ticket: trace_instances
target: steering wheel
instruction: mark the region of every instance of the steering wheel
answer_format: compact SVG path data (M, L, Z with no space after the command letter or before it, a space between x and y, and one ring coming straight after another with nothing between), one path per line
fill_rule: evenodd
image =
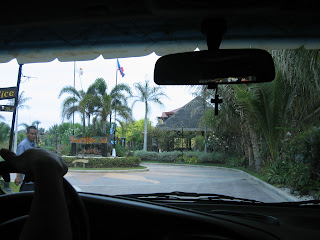
M21 172L30 174L31 178L35 183L35 191L15 193L12 194L0 195L1 214L0 215L0 235L7 236L11 239L19 239L21 233L27 229L28 237L32 236L37 230L38 224L43 225L43 229L39 228L39 235L47 234L49 238L55 235L54 230L58 229L63 232L64 226L68 232L72 234L72 239L90 240L90 233L89 222L86 209L79 195L69 182L62 177L67 171L67 167L63 159L57 155L44 149L31 149L19 156L7 150L1 149L0 152L5 161L0 163L0 174L7 174L11 172ZM52 216L56 216L55 212L63 213L59 217L48 218L48 223L43 224L47 216L45 215L46 209L50 212ZM49 183L55 190L50 192L50 188L44 188L47 186L43 182ZM42 207L39 212L39 205ZM64 221L69 224L64 225Z
M20 193L16 193L10 194L0 195L0 204L2 208L0 216L0 234L3 236L7 236L11 239L18 239L25 223L28 218L29 209L23 209L21 212L21 208L16 206L22 205L25 206L27 201L30 206L33 196L33 192L22 192ZM78 194L72 186L67 180L63 179L63 186L66 200L68 208L72 231L72 235L73 239L86 240L90 240L90 233L89 222L86 209L82 200Z

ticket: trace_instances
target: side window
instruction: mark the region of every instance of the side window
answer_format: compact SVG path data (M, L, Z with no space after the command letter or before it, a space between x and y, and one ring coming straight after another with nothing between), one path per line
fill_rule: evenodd
M0 175L0 195L4 194L8 194L12 193L19 192L20 186L21 185L16 185L14 182L16 175L17 174L10 174L10 181L7 181L7 177L3 176ZM0 161L3 161L1 158Z

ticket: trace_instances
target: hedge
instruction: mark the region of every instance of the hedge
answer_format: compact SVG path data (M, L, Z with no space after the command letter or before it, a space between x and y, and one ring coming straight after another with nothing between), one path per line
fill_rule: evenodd
M89 161L86 165L86 168L125 168L138 167L142 160L138 157L129 157L119 158L115 157L117 158L84 158ZM80 158L74 157L66 157L68 158L64 158L69 168L70 167L74 167L73 161L78 159Z
M159 153L155 152L150 152L141 150L139 151L135 151L134 156L136 157L140 157L142 161L155 161L171 163L175 162L179 162L179 158L183 157L182 156L182 152L180 151L164 152ZM183 152L183 154L184 158L193 159L192 162L205 163L224 163L225 161L225 155L221 153L217 152L205 153L206 152L185 151L187 152Z

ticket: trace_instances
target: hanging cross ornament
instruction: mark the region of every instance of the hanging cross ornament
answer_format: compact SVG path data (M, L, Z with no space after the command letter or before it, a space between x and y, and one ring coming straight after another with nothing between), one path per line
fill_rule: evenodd
M213 99L211 99L211 103L214 103L215 111L215 115L218 115L218 110L219 104L223 102L223 100L218 97L220 96L216 93L218 93L218 87L216 84L215 88L216 90L215 94L215 98Z

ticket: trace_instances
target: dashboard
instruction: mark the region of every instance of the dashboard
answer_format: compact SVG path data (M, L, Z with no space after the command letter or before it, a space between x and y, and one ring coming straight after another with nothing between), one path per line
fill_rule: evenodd
M169 204L152 203L141 200L135 200L123 197L99 195L84 193L79 193L87 212L91 239L204 239L217 239L221 240L244 239L316 239L320 233L318 225L320 221L320 210L316 208L304 207L278 207L247 205L219 204L191 204L182 202ZM10 239L18 239L18 233L27 217L32 198L32 193L25 192L0 196L0 203L2 207L0 221L1 236L10 235ZM279 221L266 221L264 217L260 218L251 216L271 216ZM246 213L242 214L223 214L225 213Z

